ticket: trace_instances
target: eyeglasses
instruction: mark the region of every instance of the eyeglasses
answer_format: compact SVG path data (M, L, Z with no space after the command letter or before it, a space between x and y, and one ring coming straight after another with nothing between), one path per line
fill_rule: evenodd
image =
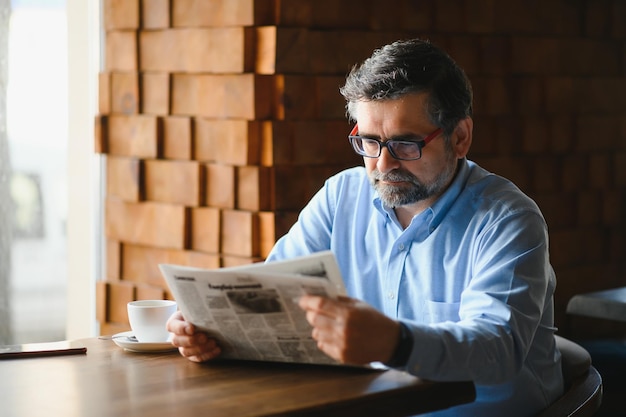
M358 136L358 124L356 124L350 133L348 138L355 152L360 155L370 158L376 158L380 157L383 147L387 148L392 157L399 160L417 160L421 158L422 154L422 148L442 133L442 129L438 128L423 139L418 141L393 140L381 141L373 138L369 138Z

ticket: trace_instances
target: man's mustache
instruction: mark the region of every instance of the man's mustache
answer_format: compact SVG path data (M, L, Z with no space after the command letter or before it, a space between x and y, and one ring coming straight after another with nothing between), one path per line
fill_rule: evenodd
M384 174L377 170L373 170L371 173L372 178L375 180L389 182L409 182L415 184L419 184L416 177L410 173L403 171L395 170L388 173Z

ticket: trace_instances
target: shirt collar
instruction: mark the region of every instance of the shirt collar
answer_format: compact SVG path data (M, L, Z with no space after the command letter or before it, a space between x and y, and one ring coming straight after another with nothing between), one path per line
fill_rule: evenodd
M433 230L441 223L447 214L451 207L463 190L471 171L469 161L465 158L463 158L458 161L458 167L456 175L448 188L435 202L431 207L433 215L430 225L430 229Z

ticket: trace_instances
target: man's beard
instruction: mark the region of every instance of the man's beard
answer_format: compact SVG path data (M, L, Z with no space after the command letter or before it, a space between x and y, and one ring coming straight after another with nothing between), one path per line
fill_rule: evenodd
M413 204L441 194L449 184L456 172L457 163L449 163L446 170L439 175L431 184L425 184L420 181L411 173L402 169L398 169L385 174L380 173L376 168L369 175L370 182L379 195L383 203L387 206L393 208L401 206ZM398 182L403 182L399 185L382 184L381 181Z

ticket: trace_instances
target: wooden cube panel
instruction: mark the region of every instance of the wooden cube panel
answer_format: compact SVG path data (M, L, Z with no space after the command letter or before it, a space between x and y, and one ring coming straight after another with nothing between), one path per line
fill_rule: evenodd
M103 280L97 280L95 289L96 299L96 320L101 323L107 322L107 312L108 314L107 303L109 298L108 289L108 283Z
M122 332L131 331L130 326L127 322L126 324L120 323L107 322L103 323L100 323L100 335L114 335Z
M295 140L293 136L292 124L287 122L265 121L262 124L260 138L261 138L260 153L259 159L261 165L265 166L284 165L288 165L294 162L294 153L293 149Z
M191 249L203 252L214 253L216 254L220 252L221 216L221 213L219 209L212 207L191 208Z
M235 208L236 188L236 174L235 167L229 165L213 164L206 164L207 173L206 180L206 205L219 208Z
M271 168L258 166L243 166L237 168L237 208L243 210L255 211L272 210L274 195L274 187Z
M276 75L274 79L275 81L275 90L274 94L275 106L275 118L279 120L292 119L309 119L316 118L317 107L316 100L316 81L314 77L287 75Z
M134 116L109 116L107 127L107 152L113 155L142 158L156 158L160 155L161 127L159 121L155 116L136 115Z
M317 126L314 128L319 129L318 133L324 138L330 138L326 142L325 153L324 151L325 160L324 165L330 165L348 167L363 165L363 158L354 151L347 138L350 131L354 125L344 120L340 121L327 121L321 126Z
M184 205L189 206L198 206L202 204L204 179L204 168L199 162L192 161L148 160L144 160L145 174L145 196L147 200L152 201Z
M127 306L128 303L135 300L135 288L133 284L126 282L120 281L118 282L108 282L108 294L109 296L107 306L107 317L108 321L118 323L128 323Z
M310 27L312 19L312 12L315 0L281 0L277 5L277 20L276 25L280 26L301 27Z
M345 76L350 70L354 64L360 62L371 54L371 51L380 46L404 37L401 33L394 31L369 31L360 29L360 30L347 31L343 30L309 30L307 48L308 54L307 71L302 73L324 75L338 75L345 81ZM330 49L328 45L335 45ZM339 95L336 89L335 94Z
M198 27L203 26L212 27L235 26L249 26L270 25L275 23L274 18L274 0L172 0L172 22L174 27Z
M104 153L108 152L108 116L104 115L100 116L96 116L94 120L94 152L99 153Z
M347 140L342 140L347 137L345 128L341 135L331 136L321 136L324 131L324 126L320 123L304 121L300 123L293 123L294 144L293 149L293 160L298 162L298 164L313 165L321 165L328 163L327 154L328 145L338 142L343 142L345 149L349 150L350 146Z
M144 284L167 289L167 285L158 267L160 263L185 265L198 267L211 268L218 268L220 265L219 255L202 253L191 251L158 248L147 246L141 246L129 244L124 244L122 248L122 275L124 280L140 284Z
M142 73L141 80L141 98L142 112L145 114L164 115L168 115L170 111L170 73L150 73Z
M139 0L103 0L102 4L104 28L107 31L119 29L135 29L139 28L140 15L139 10Z
M330 166L277 166L272 168L274 173L274 195L273 210L299 210L303 208L310 199L322 186L324 182L328 177L342 169L344 167ZM293 181L294 176L298 178L298 181Z
M273 26L255 28L256 46L254 68L255 72L259 74L275 74L280 73L301 74L309 73L310 69L309 58L308 37L309 31L302 28L285 28Z
M250 120L270 118L272 115L274 83L272 76L250 74L222 75L200 74L172 74L172 115L188 115L222 119L241 119Z
M227 255L223 255L221 261L222 267L234 267L248 265L255 263L262 262L263 260L262 258L257 256L250 257Z
M259 220L258 213L234 210L222 210L222 223L221 246L222 252L226 255L232 255L246 257L259 257Z
M252 30L242 27L223 28L171 29L146 31L141 31L139 36L140 48L140 62L142 71L170 72L234 73L252 72L253 68L253 42L254 38Z
M274 212L259 212L259 244L260 256L266 259L277 240L289 231L289 230L297 220L298 215L297 211L278 211Z
M181 259L176 255L180 250L162 249L151 247L146 247L129 244L124 244L122 248L122 276L125 281L165 288L167 285L158 267L158 263L170 263L172 259Z
M170 0L141 0L142 4L141 9L141 27L145 29L160 29L167 28L171 26Z
M198 267L200 268L213 269L221 267L220 260L220 256L216 254L210 254L194 251L184 251L184 259L180 263L180 264Z
M430 29L432 23L431 2L417 2L413 0L396 0L392 3L386 0L370 0L366 2L359 0L282 0L276 4L277 26L324 28L328 30L341 29L349 33L349 29L365 30L370 29L380 30L387 29L398 30L399 28L413 30L419 30ZM406 37L399 33L393 40ZM370 56L370 49L365 56Z
M112 108L111 103L111 73L106 72L102 72L98 74L98 110L100 115L106 115L110 114Z
M124 200L137 202L142 199L141 190L142 190L143 178L142 160L132 158L120 157L108 155L106 159L106 186L107 194Z
M136 297L135 295L136 300L158 300L165 299L166 293L164 289L160 287L158 287L147 285L137 285L135 289Z
M273 206L273 210L289 210L302 208L311 197L307 184L311 169L308 167L281 166L272 167L274 171L274 182L276 185L280 184L280 188L275 188L275 192ZM297 176L299 180L296 182L291 179Z
M324 120L345 120L345 101L342 96L338 93L339 89L345 82L345 77L323 76L321 77L316 77L315 91L316 103L316 118Z
M137 35L136 31L131 31L125 30L123 31L114 31L106 33L105 66L106 71L138 71L138 60Z
M309 119L325 119L344 120L345 104L337 89L343 82L343 77L316 77L312 76L237 74L233 75L191 74L178 73L172 75L172 114L197 116L216 119L234 119L257 120L269 119L286 120Z
M304 26L332 28L341 27L359 28L368 27L371 17L369 14L369 7L370 2L364 2L356 0L343 0L339 2L331 0L306 0L302 1L292 0L286 0L281 2L280 8L281 16L281 23L293 25ZM296 10L302 7L303 11Z
M107 237L119 241L166 248L175 248L182 249L188 247L188 233L187 229L188 221L186 208L182 206L151 202L133 203L126 202L112 198L107 198L105 209L105 228Z
M163 117L163 157L169 159L176 159L189 160L193 158L193 119L186 117L172 117Z
M273 121L264 123L260 135L262 142L261 148L260 163L265 166L284 165L315 165L342 164L346 166L362 165L362 158L355 154L346 138L352 126L344 121Z
M139 101L139 75L135 72L114 72L110 74L111 90L110 95L111 105L111 112L121 114L135 114L139 113L140 104Z
M106 268L105 276L108 281L116 281L120 280L121 274L121 246L119 241L112 240L110 239L106 239L106 261L105 270Z
M255 165L259 162L260 135L261 123L242 120L214 120L202 118L196 119L194 145L195 155L193 159L210 162L218 162L231 165Z
M299 74L338 75L343 78L350 70L353 65L371 54L372 50L392 41L402 38L402 34L394 31L376 32L360 30L356 31L334 30L317 30L300 27L265 26L256 28L256 54L254 68L257 74L287 74L294 75ZM329 45L335 46L329 49Z
M304 185L307 189L308 196L304 202L304 204L294 209L299 210L310 200L311 197L321 189L328 178L345 169L345 165L329 165L310 166L310 171L306 178L306 182ZM280 207L279 210L291 210L295 208Z
M358 27L362 25L369 25L370 16L368 8L369 4L363 7L363 2L356 0L344 0L339 2L331 0L317 0L311 8L311 25L315 27ZM391 4L389 7L393 7Z

